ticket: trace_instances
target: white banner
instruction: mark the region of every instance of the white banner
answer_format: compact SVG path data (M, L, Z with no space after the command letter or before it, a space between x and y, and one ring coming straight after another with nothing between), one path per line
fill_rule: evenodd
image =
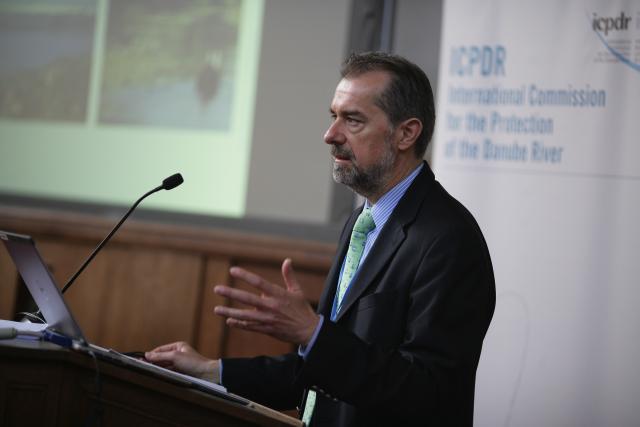
M439 180L474 213L484 231L492 254L497 282L498 299L494 320L487 336L478 373L476 400L476 426L640 426L640 226L640 1L471 0L445 1L438 96L438 118L434 148L434 166Z

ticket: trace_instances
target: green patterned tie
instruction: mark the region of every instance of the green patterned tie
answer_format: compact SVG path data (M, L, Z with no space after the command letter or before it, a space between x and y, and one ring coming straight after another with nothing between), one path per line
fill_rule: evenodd
M358 268L363 253L367 238L368 233L374 229L375 225L370 208L366 208L361 213L356 221L352 232L349 246L345 260L343 272L337 290L337 310L339 310L340 305L348 287ZM308 392L302 419L303 423L308 426L310 422L316 400L316 392L310 389Z
M339 309L346 291L358 268L364 249L367 239L367 235L376 227L372 217L370 207L362 211L355 224L352 232L350 242L345 261L343 272L337 290L337 306L339 311Z

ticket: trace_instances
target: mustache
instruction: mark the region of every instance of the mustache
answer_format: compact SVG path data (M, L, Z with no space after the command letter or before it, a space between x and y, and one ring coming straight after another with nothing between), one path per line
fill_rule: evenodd
M345 158L351 160L354 158L353 153L349 148L342 146L332 145L331 148L331 155L334 157L338 157Z

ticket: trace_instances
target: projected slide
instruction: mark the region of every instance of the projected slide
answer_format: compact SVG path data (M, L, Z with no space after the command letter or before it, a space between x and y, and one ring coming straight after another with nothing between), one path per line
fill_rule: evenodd
M1 0L0 5L0 183L0 193L103 203L128 204L139 193L168 175L180 171L185 177L185 184L179 191L150 200L145 205L168 210L237 217L244 215L263 5L261 1L233 0L197 0L173 1L143 0Z
M0 105L0 117L22 119L46 119L64 121L85 122L86 116L95 21L95 5L88 5L77 2L68 2L55 5L35 5L30 2L4 2L0 3Z
M227 130L229 126L235 74L235 55L237 46L240 2L159 2L155 0L111 1L105 49L99 120L105 123L182 127Z

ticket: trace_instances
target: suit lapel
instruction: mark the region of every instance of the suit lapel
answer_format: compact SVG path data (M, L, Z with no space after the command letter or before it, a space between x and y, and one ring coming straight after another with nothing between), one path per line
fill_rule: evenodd
M396 223L390 224L390 219L385 226L385 228L376 241L374 246L362 265L346 293L339 311L336 318L337 322L347 312L371 283L378 273L383 269L387 262L392 256L405 237L404 231L401 225Z
M345 296L336 319L338 321L344 316L383 269L406 237L405 228L414 220L426 194L429 186L435 182L431 170L425 162L423 169L408 189L392 213L375 243L350 286ZM332 271L331 293L335 295L335 285L349 242L351 230L357 215L350 222L346 238L341 239L340 254L334 261ZM337 263L337 272L334 271ZM329 313L332 308L329 304ZM330 303L334 302L332 296Z

